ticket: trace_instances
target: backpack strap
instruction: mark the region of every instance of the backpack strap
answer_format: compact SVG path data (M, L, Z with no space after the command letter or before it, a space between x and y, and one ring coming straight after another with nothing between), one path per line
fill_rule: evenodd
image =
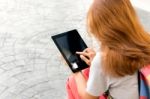
M138 70L137 74L138 72L137 76L138 75L137 79L138 77L138 87L139 97L140 95L140 82L141 84L140 79L140 71Z

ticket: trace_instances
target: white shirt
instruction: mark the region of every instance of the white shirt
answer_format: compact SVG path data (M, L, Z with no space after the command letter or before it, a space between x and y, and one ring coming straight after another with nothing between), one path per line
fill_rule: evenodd
M87 89L86 89L88 93L94 96L98 96L102 95L105 91L109 89L109 91L111 95L113 98L114 99L139 99L138 90L138 82L137 73L134 74L134 75L122 77L123 78L117 78L111 77L104 75L104 74L101 67L101 54L99 53L97 53L93 60L91 64L89 78L87 82Z

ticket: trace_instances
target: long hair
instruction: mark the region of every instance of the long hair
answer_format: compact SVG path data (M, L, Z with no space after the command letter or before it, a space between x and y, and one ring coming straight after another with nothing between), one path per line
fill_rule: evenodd
M130 75L134 74L137 70L145 66L150 63L150 36L143 28L138 19L135 11L130 2L130 0L94 0L94 1L90 8L88 12L87 19L87 23L88 29L101 43L101 45L104 50L105 55L102 58L102 66L105 72L106 73L112 76L121 77L125 76L126 75Z

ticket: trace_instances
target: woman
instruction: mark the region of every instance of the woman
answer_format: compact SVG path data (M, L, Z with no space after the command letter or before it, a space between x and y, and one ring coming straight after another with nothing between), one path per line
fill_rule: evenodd
M93 50L89 48L82 52L77 52L80 56L86 63L90 65L90 72L88 80L80 73L72 74L75 80L78 93L81 99L98 99L102 94L108 90L110 95L115 99L139 99L138 92L138 86L137 73L138 69L150 64L150 35L145 31L140 23L132 6L129 0L93 0L93 3L90 8L88 12L87 21L88 28L91 34L95 36L95 38L99 41L99 45L101 46L100 52L95 55Z

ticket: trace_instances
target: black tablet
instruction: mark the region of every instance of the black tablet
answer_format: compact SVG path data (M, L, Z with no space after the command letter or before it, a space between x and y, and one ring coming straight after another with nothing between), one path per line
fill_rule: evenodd
M64 33L62 33L52 36L52 38L57 47L66 61L72 71L73 73L74 71L74 73L82 70L88 67L88 65L82 60L81 59L79 55L75 53L77 52L75 51L82 51L87 48L87 46L79 34L77 30L70 30L72 31L68 31Z

